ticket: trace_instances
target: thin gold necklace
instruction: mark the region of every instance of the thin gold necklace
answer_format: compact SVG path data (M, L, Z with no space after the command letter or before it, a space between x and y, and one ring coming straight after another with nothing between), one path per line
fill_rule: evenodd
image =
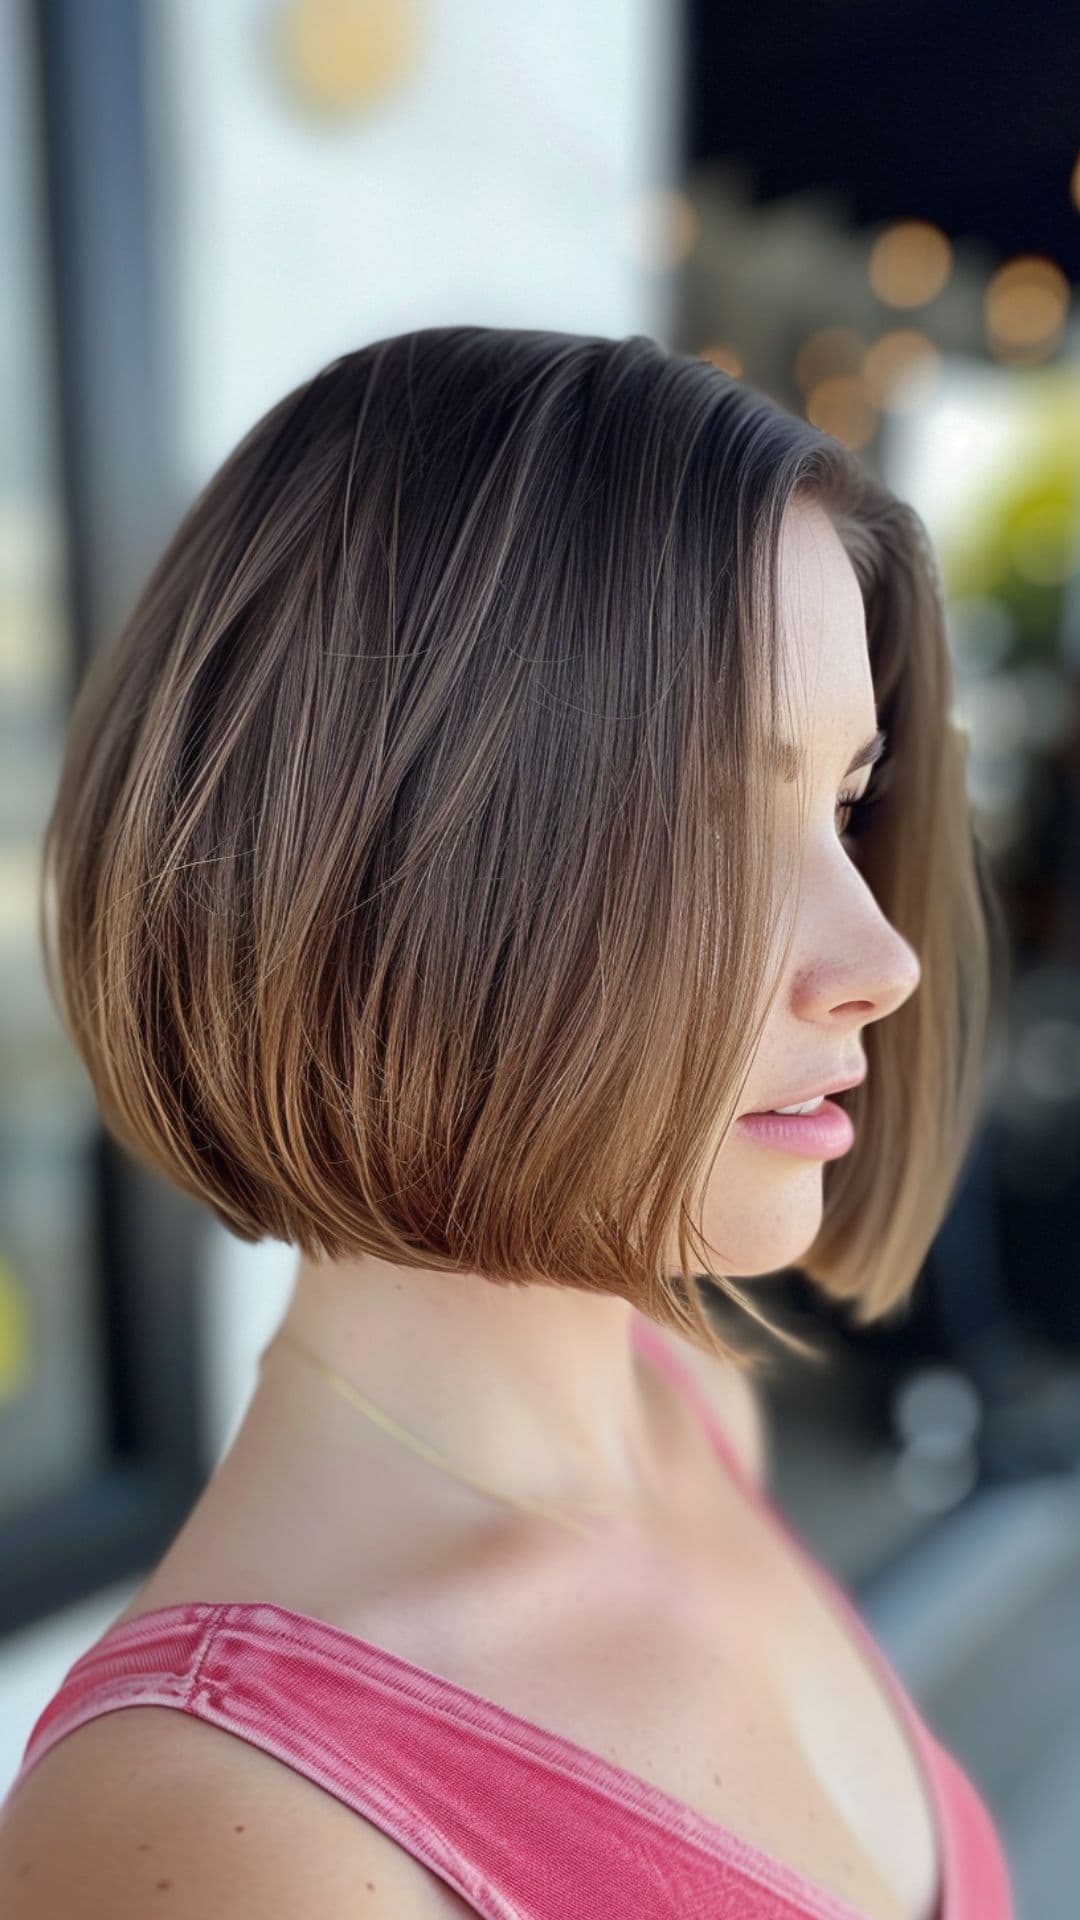
M544 1502L518 1499L500 1492L477 1477L455 1467L433 1448L405 1430L399 1423L368 1399L350 1382L330 1367L291 1332L281 1328L271 1345L282 1341L303 1357L324 1376L341 1396L399 1442L429 1462L470 1487L516 1509L544 1517L584 1538L594 1538L594 1530L560 1509ZM625 1503L615 1500L599 1500L583 1504L579 1511L600 1514L624 1511ZM260 1368L264 1365L270 1351L269 1345L259 1357Z

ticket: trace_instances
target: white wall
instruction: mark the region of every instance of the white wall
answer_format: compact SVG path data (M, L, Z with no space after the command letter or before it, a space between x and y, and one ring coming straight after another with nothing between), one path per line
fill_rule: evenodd
M151 84L158 97L161 271L174 347L173 416L178 461L194 488L269 404L337 353L409 327L451 323L539 326L579 331L667 333L670 282L636 263L633 214L641 192L673 183L679 159L677 9L656 0L546 0L454 0L417 9L428 26L410 71L368 108L316 122L274 57L270 30L278 9L259 0L160 0L152 12Z
M634 331L668 338L670 282L644 265L635 241L640 194L678 184L680 11L657 0L454 0L416 10L426 25L410 70L366 109L339 120L314 118L273 59L272 36L279 0L158 0L144 11L155 232L176 485L188 499L257 417L281 395L339 352L405 328L452 323L531 326L620 335ZM231 1438L254 1382L254 1363L286 1304L295 1255L276 1243L247 1248L208 1220L205 1264L209 1442L217 1459ZM0 1795L14 1776L33 1722L71 1664L126 1604L136 1582L111 1589L12 1638L0 1655Z

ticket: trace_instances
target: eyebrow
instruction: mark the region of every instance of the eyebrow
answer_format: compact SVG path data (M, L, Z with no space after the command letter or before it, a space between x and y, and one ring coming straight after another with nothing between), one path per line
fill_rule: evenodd
M887 739L887 733L880 727L871 738L856 752L845 771L845 778L867 765L874 765L884 755ZM801 749L784 740L773 742L772 752L785 780L792 781L804 763L805 755Z

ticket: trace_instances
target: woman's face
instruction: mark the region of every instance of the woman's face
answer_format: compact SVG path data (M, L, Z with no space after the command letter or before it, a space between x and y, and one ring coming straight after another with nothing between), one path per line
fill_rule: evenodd
M785 516L780 559L782 642L795 691L792 713L803 715L808 814L802 876L791 952L740 1101L740 1113L756 1113L793 1102L802 1092L861 1074L866 1060L860 1037L865 1026L894 1012L919 986L920 964L912 947L886 919L842 838L849 814L838 806L842 792L861 796L872 782L870 766L848 775L849 764L878 728L860 586L841 542L823 509L801 503ZM723 1140L707 1185L701 1227L717 1269L735 1277L774 1272L797 1263L820 1230L825 1156L806 1157L734 1123ZM797 830L797 789L790 781L781 790Z

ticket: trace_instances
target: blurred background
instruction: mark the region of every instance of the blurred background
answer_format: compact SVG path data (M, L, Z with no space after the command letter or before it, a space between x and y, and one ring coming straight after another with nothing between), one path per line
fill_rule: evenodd
M985 1113L966 1171L905 1313L888 1327L857 1334L793 1271L761 1283L767 1310L832 1353L830 1386L792 1355L769 1382L774 1498L847 1586L937 1731L977 1782L1004 1834L1023 1920L1074 1920L1080 1761L1080 348L1073 291L1080 272L1080 16L1054 4L882 7L547 0L8 0L0 11L0 690L0 1796L45 1700L162 1552L230 1441L293 1277L291 1248L242 1245L104 1138L88 1083L48 1000L36 941L37 861L74 690L195 492L263 410L339 352L408 327L463 322L651 336L746 378L851 447L924 515L941 562L960 718L970 731L970 796L1008 919L1013 976L988 1071Z

